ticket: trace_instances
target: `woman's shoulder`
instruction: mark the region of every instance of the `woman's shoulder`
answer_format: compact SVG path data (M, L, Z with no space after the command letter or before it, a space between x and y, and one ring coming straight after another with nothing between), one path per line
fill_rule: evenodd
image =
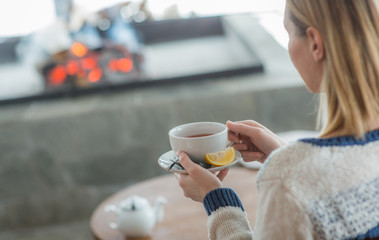
M357 139L351 136L334 137L325 139L317 138L312 138L300 139L294 142L288 144L272 152L269 157L263 165L258 176L258 182L273 179L280 179L283 181L288 181L297 177L306 178L318 178L328 176L334 176L339 177L335 173L330 174L333 169L339 169L348 172L348 174L354 174L358 175L362 172L366 173L371 172L375 176L373 165L379 169L379 163L376 158L379 154L379 131L372 131L363 139Z

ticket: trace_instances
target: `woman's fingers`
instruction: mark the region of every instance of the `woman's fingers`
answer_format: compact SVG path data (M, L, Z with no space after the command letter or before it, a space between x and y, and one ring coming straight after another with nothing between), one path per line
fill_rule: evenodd
M207 178L209 178L209 175L212 175L209 171L197 164L193 162L185 152L181 151L180 151L177 153L179 158L180 163L184 168L188 174L189 175L193 178L195 182L201 183L202 181L206 181Z
M262 127L257 123L253 121L232 122L228 121L227 124L229 130L235 133L241 134L242 143L245 143L243 137L249 137L249 142L252 144L253 148L249 145L248 146L250 151L257 152L261 151L265 154L268 155L274 150L281 146L287 144L282 139L272 132L266 128Z
M193 167L192 164L193 163L190 159L189 157L186 153L182 151L178 151L177 154L178 157L182 166L188 171L187 169L189 169Z
M261 152L253 152L245 151L241 151L241 156L245 162L248 162L257 161L261 162L265 159L265 155Z
M221 170L217 175L217 177L221 180L219 181L223 181L223 180L226 176L228 174L229 168L228 168Z
M241 121L237 121L234 123L240 123L250 126L264 129L268 129L259 123L255 121L251 120L243 120Z
M235 133L241 134L247 136L254 136L261 131L262 131L262 128L257 127L244 124L245 123L237 122L227 122L227 125L230 130Z
M240 143L236 143L231 146L233 146L235 150L240 151L246 151L248 150L248 146L246 144Z
M204 178L208 178L209 176L213 174L199 165L193 162L184 151L180 151L177 153L180 160L181 165L185 168L189 176L186 177L190 177L194 179L194 181L198 181ZM217 175L217 176L221 181L224 179L228 172L228 168L221 170Z
M237 132L232 130L239 126L243 128L244 129L249 129L250 126L250 133L253 129L254 130L258 132L262 132L268 135L270 135L274 137L277 137L277 135L268 129L264 126L255 121L251 120L245 120L243 121L238 121L234 122L228 121L226 125L228 126L229 130L236 133L240 133L243 135L249 135L239 131ZM242 131L244 131L243 129Z
M188 174L188 175L181 174L179 178L179 185L183 190L185 196L197 201L201 202L206 194L211 191L222 186L221 180L226 176L227 170L219 172L217 176L216 176L209 171L199 165L195 163L189 158L187 154L180 150L177 154L179 158L180 164L184 167Z
M250 126L258 128L264 130L265 133L274 137L277 137L277 135L264 126L257 122L252 120L245 120L241 121L236 121L236 123L240 123Z
M240 140L239 136L234 133L235 132L229 131L228 132L228 140L235 143L238 143Z
M182 151L178 151L177 155L178 155L181 166L182 165L189 175L193 175L191 173L195 172L196 171L202 167L192 161L186 153Z

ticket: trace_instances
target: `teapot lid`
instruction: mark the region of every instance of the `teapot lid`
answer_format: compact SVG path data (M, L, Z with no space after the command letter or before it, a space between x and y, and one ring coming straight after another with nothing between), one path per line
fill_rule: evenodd
M136 195L132 195L132 196L126 199L120 203L120 207L122 211L137 211L146 209L150 207L150 205L147 199L140 197Z

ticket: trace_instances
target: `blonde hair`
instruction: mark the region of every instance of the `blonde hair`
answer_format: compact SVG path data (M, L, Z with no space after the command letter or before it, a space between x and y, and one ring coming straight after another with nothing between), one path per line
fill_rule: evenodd
M379 0L287 0L287 7L290 13L291 19L297 27L300 34L304 34L307 28L313 26L319 30L323 39L325 52L324 73L320 90L325 94L326 99L321 97L319 109L319 119L325 119L322 124L321 137L337 132L341 135L354 135L358 137L363 137L379 114L379 16L378 12L379 6ZM321 113L325 110L326 114Z

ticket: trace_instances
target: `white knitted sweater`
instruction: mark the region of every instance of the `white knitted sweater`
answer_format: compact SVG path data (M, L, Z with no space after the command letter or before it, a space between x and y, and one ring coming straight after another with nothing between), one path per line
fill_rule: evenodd
M223 188L212 191L203 199L204 206L209 216L208 220L209 238L214 239L328 239L363 239L379 237L379 130L367 133L364 140L358 140L351 136L339 137L324 139L303 139L285 146L273 152L262 167L257 178L257 183L259 191L259 201L254 232L251 230L242 204L233 190Z

